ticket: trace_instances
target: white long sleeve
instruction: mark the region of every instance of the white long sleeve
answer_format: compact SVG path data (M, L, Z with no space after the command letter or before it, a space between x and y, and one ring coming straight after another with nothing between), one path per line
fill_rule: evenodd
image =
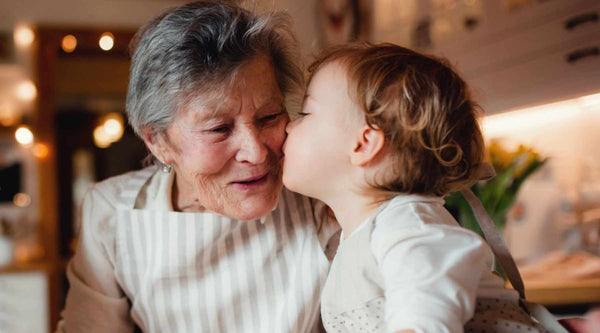
M129 313L129 305L127 299L121 290L114 274L112 252L109 247L114 246L114 240L111 225L115 207L98 188L93 188L87 193L82 206L82 226L76 253L67 268L67 276L70 286L65 308L62 314L62 319L58 327L58 332L103 332L110 333L130 332L134 331L134 325Z
M475 309L477 290L483 275L488 274L492 265L493 255L482 238L468 230L458 227L441 203L435 204L412 203L401 205L393 200L389 207L378 216L372 234L371 244L372 250L384 280L385 298L385 319L388 333L403 329L413 329L419 332L462 332L463 326L473 315Z

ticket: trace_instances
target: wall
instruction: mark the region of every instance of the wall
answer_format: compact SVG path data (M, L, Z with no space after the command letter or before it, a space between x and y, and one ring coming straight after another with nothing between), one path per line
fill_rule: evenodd
M25 23L40 25L55 25L66 26L75 25L88 27L93 26L100 26L136 29L154 16L168 8L185 3L187 1L167 0L32 0L0 0L0 31L11 31L16 24ZM259 7L264 10L287 10L294 19L298 37L305 55L317 50L316 36L317 32L315 14L316 0L297 1L291 0L257 0ZM246 1L250 6L254 1Z
M165 0L54 0L50 1L44 0L25 0L13 1L1 0L0 5L0 30L10 30L14 24L22 22L29 23L55 25L109 26L136 28L156 14L167 8L183 3L185 1Z
M571 230L576 226L600 224L600 158L598 145L600 138L598 127L600 123L600 93L588 96L492 116L483 119L483 130L487 138L499 140L507 148L512 149L521 144L531 147L549 160L543 168L524 183L518 194L516 202L508 216L505 237L513 255L518 262L525 263L534 261L551 251L588 245L566 237L566 231ZM596 237L596 249L599 244Z

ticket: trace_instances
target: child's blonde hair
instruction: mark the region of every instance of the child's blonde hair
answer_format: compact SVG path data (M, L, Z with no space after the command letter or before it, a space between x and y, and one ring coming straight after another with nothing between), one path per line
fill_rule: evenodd
M484 156L484 142L477 119L479 106L471 100L467 85L445 61L392 44L373 45L366 43L357 43L335 47L325 51L309 68L309 82L317 71L325 65L334 61L342 64L347 71L350 96L364 112L366 123L371 127L383 132L386 142L385 148L390 152L393 162L393 181L382 184L372 184L377 188L387 191L431 195L443 195L472 185L477 179L477 170Z

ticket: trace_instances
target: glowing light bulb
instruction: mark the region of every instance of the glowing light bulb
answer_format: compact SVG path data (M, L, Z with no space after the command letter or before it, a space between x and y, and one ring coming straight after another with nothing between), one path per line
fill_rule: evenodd
M100 148L105 148L109 147L112 142L111 141L109 135L105 132L104 127L105 126L100 126L96 127L93 133L94 141L95 145Z
M27 47L31 45L35 38L35 35L33 31L30 27L23 25L15 28L13 37L16 44L21 47Z
M30 101L34 100L37 96L37 89L35 85L31 81L27 80L22 82L17 85L16 90L16 94L19 99L25 101Z
M99 45L102 50L107 51L108 51L112 49L114 45L114 36L110 32L106 32L101 35L101 36L99 40Z
M77 40L75 36L69 34L69 35L64 36L61 43L61 46L64 52L69 53L73 52L76 49L77 45Z
M26 126L20 126L15 132L15 138L19 144L26 146L27 146L32 144L34 140L34 136L31 130Z
M103 124L104 130L108 136L111 142L115 142L119 140L122 136L124 131L123 118L120 114L116 113L111 113L106 116Z

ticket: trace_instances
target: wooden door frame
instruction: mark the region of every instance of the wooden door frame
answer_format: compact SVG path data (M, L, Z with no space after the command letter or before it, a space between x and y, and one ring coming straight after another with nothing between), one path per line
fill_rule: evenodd
M63 302L63 297L66 291L63 285L67 258L62 258L59 252L58 243L63 240L60 234L61 226L58 198L58 180L56 134L56 93L54 88L57 60L62 51L61 44L63 37L70 34L75 36L78 41L78 47L83 54L92 52L106 52L100 50L97 44L101 34L108 31L114 35L115 41L113 49L107 52L129 54L129 41L134 37L134 32L130 30L103 28L38 26L35 30L37 38L34 61L34 80L38 89L38 97L35 105L33 125L37 141L47 144L50 152L47 158L38 160L39 200L39 227L40 243L44 250L44 261L48 276L49 322L48 326L53 333L59 320ZM97 51L93 47L98 47Z

